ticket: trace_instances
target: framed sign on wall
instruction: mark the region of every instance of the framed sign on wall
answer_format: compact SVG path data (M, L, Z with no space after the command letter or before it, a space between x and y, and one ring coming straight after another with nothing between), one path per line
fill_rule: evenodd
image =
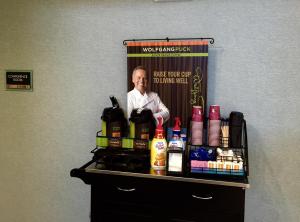
M33 75L33 71L29 70L6 70L5 74L6 78L6 90L28 91L32 91L33 89L33 81L32 83Z
M166 125L169 127L173 127L175 123L175 117L181 117L181 128L188 128L189 121L192 114L192 110L193 106L201 106L205 113L206 106L207 82L208 40L185 40L164 41L166 40L136 41L131 41L127 43L127 85L128 87L127 106L128 117L134 108L145 108L154 107L152 111L154 115L157 113L167 120ZM133 78L136 69L144 70L146 75L147 87L147 99L144 101L132 102L138 100L138 96L135 92L136 87ZM170 114L168 118L164 116L165 110L162 106L155 107L155 104L162 104L168 109ZM157 97L153 96L153 91Z

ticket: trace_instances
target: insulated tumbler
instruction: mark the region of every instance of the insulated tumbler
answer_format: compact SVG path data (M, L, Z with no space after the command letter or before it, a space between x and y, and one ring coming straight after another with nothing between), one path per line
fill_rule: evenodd
M234 111L230 113L229 124L229 146L234 148L235 147L239 148L242 144L242 130L243 122L244 116L243 118L243 113Z

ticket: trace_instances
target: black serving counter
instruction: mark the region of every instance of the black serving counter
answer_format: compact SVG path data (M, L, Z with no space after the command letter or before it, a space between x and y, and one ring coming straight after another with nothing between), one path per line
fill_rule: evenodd
M128 170L123 166L117 168L100 164L94 159L80 168L76 168L71 171L71 176L81 178L86 184L91 185L91 213L90 218L92 222L111 221L199 221L207 221L211 222L220 221L225 222L229 221L234 222L244 222L245 190L250 187L247 176L239 177L223 177L184 174L175 176L169 175L164 171L154 171L146 168L134 170L131 166Z
M93 182L97 182L97 176L102 175L123 176L141 178L146 178L158 180L162 180L177 181L197 183L227 186L245 188L251 188L247 177L238 177L234 178L230 177L224 177L222 178L214 176L210 178L209 176L201 176L193 174L194 175L185 174L187 175L168 175L166 171L160 170L145 169L134 171L135 170L118 169L120 170L114 169L107 169L107 167L97 164L95 160L93 160L83 166L79 168L76 168L71 171L71 177L77 177L81 179L87 184L92 184Z

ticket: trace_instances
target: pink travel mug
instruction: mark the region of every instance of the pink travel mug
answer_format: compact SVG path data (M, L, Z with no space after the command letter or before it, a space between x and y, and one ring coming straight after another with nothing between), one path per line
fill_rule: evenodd
M219 146L220 142L220 106L218 105L211 105L209 111L209 125L208 138L209 146Z
M191 131L191 141L192 145L202 145L203 143L203 110L201 106L193 106L192 112Z

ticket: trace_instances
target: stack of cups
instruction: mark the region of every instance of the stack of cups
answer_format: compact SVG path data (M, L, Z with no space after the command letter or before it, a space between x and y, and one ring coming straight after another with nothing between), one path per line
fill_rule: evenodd
M208 138L209 146L219 146L220 142L220 106L216 105L211 105L209 111L209 125Z
M203 110L201 106L193 106L192 112L191 131L192 136L191 137L191 141L192 145L202 145L203 143Z

